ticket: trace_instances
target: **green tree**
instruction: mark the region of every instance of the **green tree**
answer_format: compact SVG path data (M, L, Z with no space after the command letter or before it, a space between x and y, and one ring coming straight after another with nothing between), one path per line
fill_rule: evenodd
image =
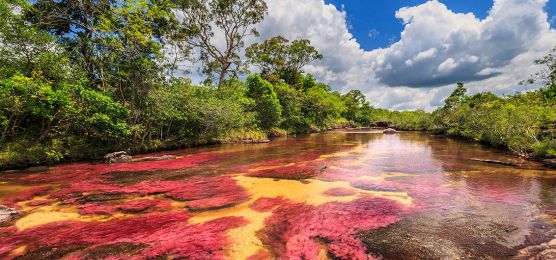
M305 39L295 40L290 44L288 40L280 36L279 36L266 40L262 43L255 43L246 49L246 55L249 59L251 63L258 67L263 75L268 79L275 75L281 76L289 84L294 84L291 79L297 75L303 73L302 68L312 62L323 57L314 47L310 45L310 41Z
M247 78L246 82L247 88L247 96L254 99L254 110L257 114L257 119L261 128L268 130L277 126L280 122L281 118L282 108L271 83L265 80L258 74L253 74Z
M465 88L463 83L457 83L457 87L445 101L444 109L450 109L456 106L464 99L467 91L467 89Z
M244 69L244 63L241 59L240 54L244 46L244 41L246 37L250 35L257 36L259 35L254 25L262 21L267 10L267 4L262 0L210 0L206 1L196 0L176 0L178 8L183 16L181 26L182 36L181 40L186 42L192 48L197 48L200 52L200 59L204 65L203 72L211 78L213 74L217 74L218 84L220 86L224 83L226 76L237 77ZM223 36L224 40L221 47L216 41L216 33L219 37Z

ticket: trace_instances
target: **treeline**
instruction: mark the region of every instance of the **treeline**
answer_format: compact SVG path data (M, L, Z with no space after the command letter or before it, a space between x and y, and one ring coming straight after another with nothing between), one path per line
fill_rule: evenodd
M541 82L547 86L538 90L524 93L517 93L513 95L498 96L489 92L479 93L469 96L463 84L459 83L454 91L445 101L445 105L431 113L427 113L423 111L397 111L377 110L377 120L401 130L429 131L434 133L463 138L508 150L514 154L524 158L536 157L541 158L556 158L556 80L556 61L551 54L537 63L548 65L547 73L542 76Z
M202 144L265 139L269 136L290 133L304 133L351 125L366 125L370 123L372 109L359 90L342 95L303 72L303 66L323 57L306 39L291 41L279 36L245 47L245 38L259 36L254 26L265 18L267 7L263 0L86 0L82 1L64 0L0 0L0 168L97 157L113 150L140 152ZM202 84L193 84L187 77L183 64L191 64L207 78ZM261 73L249 75L249 68L256 68Z

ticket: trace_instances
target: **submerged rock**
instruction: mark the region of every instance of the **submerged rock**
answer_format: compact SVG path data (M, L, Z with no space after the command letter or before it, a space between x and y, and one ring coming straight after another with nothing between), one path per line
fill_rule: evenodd
M503 161L487 159L484 159L472 158L469 160L480 162L492 164L497 164L507 166L517 167L521 165L518 164L513 162Z
M513 259L534 259L543 260L556 259L556 239L539 245L531 246L521 249L516 256L513 257Z
M118 151L120 152L115 152L107 154L104 157L104 162L107 163L130 162L134 161L133 160L132 157L127 154L127 152L123 151Z
M146 157L136 159L132 160L135 162L148 161L158 161L171 159L175 159L178 157L174 155L162 155L164 156Z
M388 128L382 131L384 132L382 133L387 134L393 134L397 133L397 130L396 130L392 128Z
M21 215L20 214L16 209L12 208L2 205L0 205L0 225L4 224L10 221L19 217Z

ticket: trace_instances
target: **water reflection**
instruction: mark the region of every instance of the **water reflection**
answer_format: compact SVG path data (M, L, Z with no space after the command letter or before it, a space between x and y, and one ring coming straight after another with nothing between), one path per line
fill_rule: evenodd
M23 216L0 226L0 258L27 257L34 258L136 256L140 257L259 259L332 258L357 259L380 257L387 259L506 258L516 255L520 248L549 241L556 232L556 172L529 162L518 168L480 162L475 158L504 161L515 160L506 154L474 144L417 133L404 133L389 135L367 130L351 130L276 140L268 144L210 146L171 152L178 159L156 162L141 162L106 165L93 162L54 166L44 172L7 172L0 175L0 204L19 209Z

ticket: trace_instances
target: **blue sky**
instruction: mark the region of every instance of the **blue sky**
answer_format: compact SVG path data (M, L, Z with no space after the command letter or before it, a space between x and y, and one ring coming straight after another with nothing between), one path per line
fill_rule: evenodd
M364 50L369 50L388 47L392 43L398 41L404 26L394 15L396 11L403 7L421 5L427 0L330 0L325 0L326 3L334 4L338 10L344 9L347 14L347 20L350 31ZM483 19L487 16L489 11L493 4L493 0L440 0L450 9L455 12L462 13L472 12L478 18ZM546 7L549 17L556 15L556 1L553 0L548 3Z

